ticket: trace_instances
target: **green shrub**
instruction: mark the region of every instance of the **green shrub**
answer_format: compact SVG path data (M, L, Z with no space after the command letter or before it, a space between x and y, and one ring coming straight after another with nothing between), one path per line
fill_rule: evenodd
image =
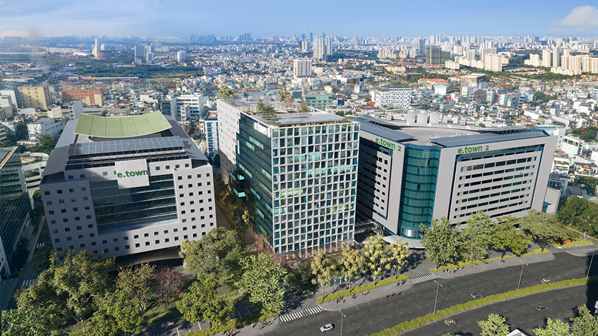
M320 304L333 301L354 295L361 294L377 288L382 287L393 284L400 281L406 281L409 276L402 274L390 277L381 280L360 285L345 289L339 290L335 292L321 296L317 298L317 303Z

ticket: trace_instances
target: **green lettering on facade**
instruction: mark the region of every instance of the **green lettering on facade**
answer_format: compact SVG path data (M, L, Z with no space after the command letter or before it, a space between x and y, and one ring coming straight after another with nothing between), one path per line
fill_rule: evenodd
M479 145L475 146L468 146L460 148L457 150L457 154L468 154L482 152L487 151L490 149L489 145Z
M395 143L394 143L382 138L376 138L376 143L382 146L392 150L396 150L396 146Z

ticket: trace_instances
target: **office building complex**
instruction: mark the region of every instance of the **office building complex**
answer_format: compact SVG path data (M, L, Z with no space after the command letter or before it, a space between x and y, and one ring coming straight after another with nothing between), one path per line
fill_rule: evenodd
M370 118L360 118L360 155L358 205L358 222L374 224L390 235L399 235L405 238L420 239L420 225L430 226L433 219L447 218L450 223L458 225L465 223L471 215L482 211L491 217L523 215L530 210L542 211L556 139L539 129L468 129L462 128L402 126Z
M262 236L269 247L276 253L304 255L321 248L336 248L343 242L352 241L354 234L358 154L358 123L330 113L277 113L271 116L250 110L241 111L242 106L236 106L232 103L225 103L228 109L238 109L238 125L222 126L237 133L234 156L228 158L228 162L236 162L234 170L228 172L235 179L245 181L247 198L255 212L253 220L256 232ZM221 145L221 156L227 155Z
M212 169L204 156L175 121L167 120L159 111L138 116L106 117L83 115L77 119L69 121L47 163L40 189L46 217L53 245L59 251L85 249L96 255L107 256L120 256L179 246L183 240L197 240L216 226Z
M0 278L5 278L11 274L11 262L18 243L30 222L29 214L31 209L29 199L26 188L24 175L21 166L20 157L16 147L9 147L5 148L0 148Z

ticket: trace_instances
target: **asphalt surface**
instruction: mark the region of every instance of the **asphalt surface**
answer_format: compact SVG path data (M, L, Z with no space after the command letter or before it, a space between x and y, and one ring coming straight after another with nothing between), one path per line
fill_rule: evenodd
M577 287L567 289L559 290L496 304L482 308L450 318L456 323L449 327L443 322L438 322L426 327L404 334L406 336L420 336L441 335L445 333L458 333L462 335L479 335L480 331L477 325L478 321L485 320L490 313L497 313L505 317L512 328L520 329L529 335L533 335L532 330L537 327L544 327L546 318L556 318L565 320L574 316L576 307L586 302L586 287ZM542 305L546 309L537 308Z
M437 310L471 300L473 296L479 297L503 292L517 288L522 270L521 287L539 284L544 279L555 281L572 278L578 278L586 275L589 258L574 257L565 253L555 254L555 260L546 262L497 270L446 280L431 281L419 284L407 291L397 295L373 301L342 311L343 318L341 322L341 312L335 311L327 311L311 317L283 324L274 331L266 335L285 335L320 335L319 327L327 323L334 323L336 328L332 331L325 334L328 336L341 335L366 335L392 326L398 323L429 313L433 311L437 287L438 291ZM594 263L591 274L598 276L598 263ZM586 301L596 300L596 294L592 293L593 298L585 298ZM584 302L571 301L569 305L577 305ZM434 333L417 334L412 335L434 335ZM527 309L521 317L526 319ZM580 297L578 301L584 301L584 297Z

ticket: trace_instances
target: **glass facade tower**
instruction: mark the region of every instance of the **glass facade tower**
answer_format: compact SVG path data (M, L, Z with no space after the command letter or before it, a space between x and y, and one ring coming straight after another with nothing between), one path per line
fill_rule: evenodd
M276 120L266 121L243 113L239 123L239 140L238 167L248 180L249 198L254 205L254 221L257 232L265 236L274 252L283 254L308 252L314 249L333 247L345 241L352 241L354 232L358 160L359 148L359 124L327 113L324 120L318 118L319 114L295 114L277 116Z

